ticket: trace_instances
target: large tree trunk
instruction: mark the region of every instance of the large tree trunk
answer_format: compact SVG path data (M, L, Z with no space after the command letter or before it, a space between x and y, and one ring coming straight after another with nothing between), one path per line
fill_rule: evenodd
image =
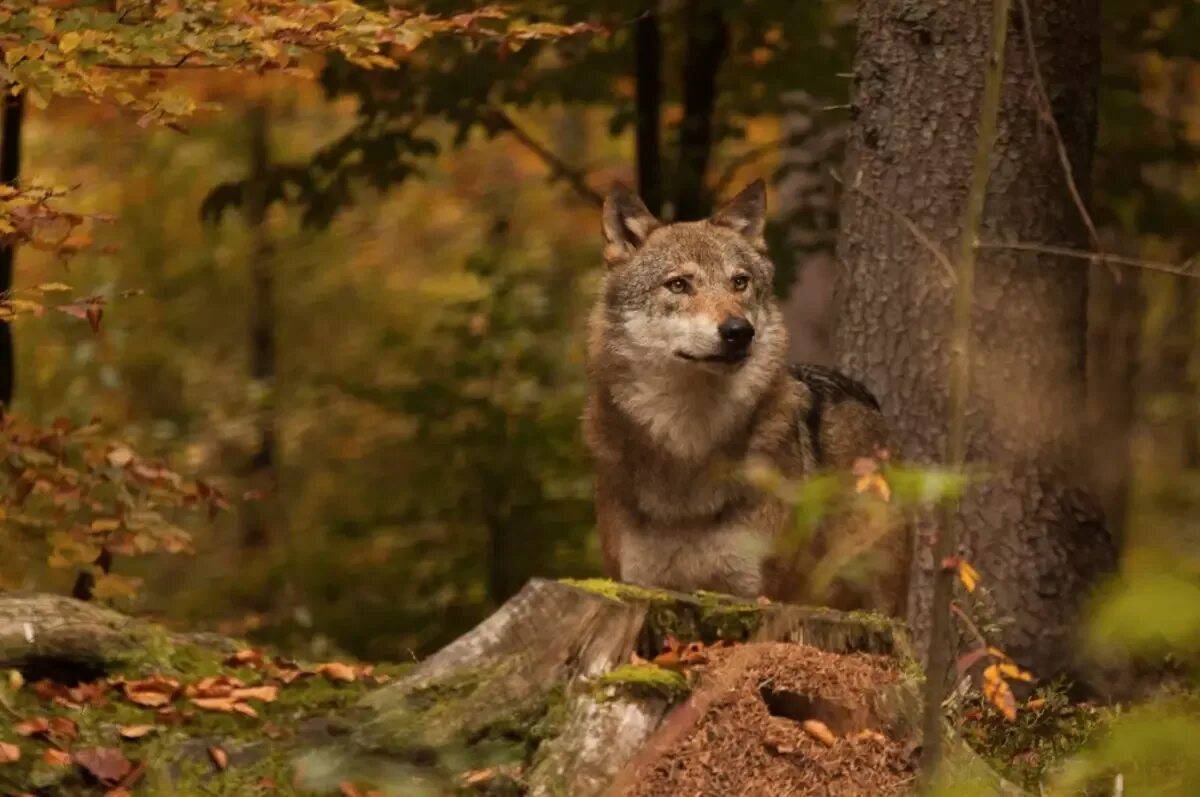
M971 173L991 16L990 3L865 1L861 4L853 102L855 119L845 172L834 344L842 368L862 380L880 397L904 459L928 465L943 459L946 440L948 335L954 285L928 244L953 252ZM957 516L966 556L983 574L1008 652L1043 676L1061 671L1070 660L1073 619L1092 582L1113 563L1113 548L1098 508L1078 483L1079 423L1084 414L1086 267L1054 256L984 247L980 252L975 288L971 382L967 413L967 458L982 475L961 500ZM999 126L983 223L983 240L1086 246L1087 240L1058 158L1054 135L1039 114L1019 3L1015 4L1006 53ZM1094 141L1099 48L1097 0L1049 0L1032 6L1032 30L1049 96L1080 189L1086 197ZM919 536L910 612L919 641L927 631L931 557L928 524ZM905 220L919 227L925 242L914 235Z
M6 95L2 103L2 123L0 135L0 184L13 185L18 180L20 171L22 124L24 112L24 95ZM13 399L15 380L15 350L10 321L2 321L0 325L0 412L7 410ZM0 295L12 290L15 244L0 245Z
M658 16L655 4L651 4L635 24L636 148L638 192L649 210L657 216L661 215L663 201L661 140L662 64L662 41Z
M276 331L274 260L275 250L268 226L267 217L271 199L268 195L270 160L268 107L257 103L248 114L251 174L248 184L246 211L252 241L250 271L251 285L250 306L249 363L250 377L260 388L261 395L256 406L258 443L248 462L246 480L253 497L244 503L241 514L243 548L263 548L272 538L272 523L278 521L278 472L276 434Z
M720 4L711 0L695 0L685 8L686 34L681 84L683 99L683 116L679 128L679 159L675 182L674 220L690 220L705 217L711 208L711 198L707 189L706 179L713 141L714 116L717 96L717 76L728 45L728 31Z

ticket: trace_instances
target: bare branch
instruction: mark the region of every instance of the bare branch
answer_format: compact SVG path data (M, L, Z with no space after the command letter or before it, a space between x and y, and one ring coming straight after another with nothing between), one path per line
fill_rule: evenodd
M511 134L515 139L547 165L551 172L551 180L564 180L583 198L597 207L603 207L604 196L589 185L584 174L568 165L558 156L535 139L512 119L507 113L497 106L489 105L486 109L498 127Z
M1024 251L1079 259L1106 264L1113 268L1119 265L1123 265L1196 279L1200 279L1200 274L1195 273L1194 267L1200 257L1195 257L1181 264L1159 261L1155 261L1091 251L1080 250L1056 245L1026 242L1006 242L984 241L977 244L977 249Z
M1058 156L1070 194L1081 219L1088 231L1092 246L1098 252L1103 252L1103 247L1096 227L1091 217L1075 179L1074 172L1059 126L1053 112L1046 87L1044 82L1036 49L1032 27L1032 17L1028 5L1028 0L1019 0L1027 52L1033 77L1039 115L1052 131ZM1109 262L1110 271L1115 280L1120 281L1120 272Z

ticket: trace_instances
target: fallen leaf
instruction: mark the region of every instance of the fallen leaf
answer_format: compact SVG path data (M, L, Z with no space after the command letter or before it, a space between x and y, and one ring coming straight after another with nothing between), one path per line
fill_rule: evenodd
M109 783L117 783L132 770L133 765L118 748L107 747L93 747L76 750L73 754L73 761L98 780Z
M18 761L21 756L21 750L17 745L0 741L0 764L12 763Z
M272 702L276 700L278 696L278 687L273 685L261 685L254 687L246 687L234 689L232 695L235 699L242 700L258 700L264 702Z
M123 692L127 699L136 704L148 707L156 708L168 705L179 691L180 685L178 681L160 676L152 676L145 679L122 682Z
M1038 710L1042 708L1046 705L1046 700L1041 698L1035 698L1027 701L1026 707L1030 710Z
M228 755L224 749L218 746L211 746L207 751L210 759L218 770L223 771L228 767Z
M809 719L804 721L801 725L805 732L818 741L828 747L832 747L836 742L836 737L826 724L818 720Z
M462 779L464 786L480 786L491 782L495 777L497 773L496 768L490 766L489 768L472 770L463 773Z
M20 736L31 737L43 735L48 735L50 728L49 720L44 717L32 717L16 723L13 727L14 732Z
M316 672L323 675L331 681L351 683L357 680L357 674L352 666L339 662L330 662L332 663L321 664L316 668Z
M233 711L255 719L259 716L256 710L249 704L241 702L236 702L233 706Z
M42 760L47 764L53 767L60 767L69 766L72 761L70 753L56 748L48 748L43 751Z
M263 660L263 656L261 652L253 649L242 649L237 651L228 657L225 662L229 666L249 666L253 667L262 664Z
M227 713L232 713L235 709L236 701L231 697L214 697L210 698L191 698L189 702L194 705L202 709Z
M50 735L62 740L72 741L78 738L79 732L77 723L72 719L65 717L54 717L49 720L49 729Z
M123 739L132 740L140 739L156 731L158 727L148 724L122 726L119 730L119 734Z

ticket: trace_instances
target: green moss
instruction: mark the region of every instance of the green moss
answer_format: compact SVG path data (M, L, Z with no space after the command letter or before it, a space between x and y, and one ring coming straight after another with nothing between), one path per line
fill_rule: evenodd
M592 579L561 579L561 583L591 592L616 601L671 602L675 600L670 593L661 589L649 588L617 582L611 580L594 578Z
M618 667L598 677L594 682L601 696L612 691L620 692L625 691L637 696L661 696L673 701L688 694L690 687L686 679L681 673L652 664L626 664Z

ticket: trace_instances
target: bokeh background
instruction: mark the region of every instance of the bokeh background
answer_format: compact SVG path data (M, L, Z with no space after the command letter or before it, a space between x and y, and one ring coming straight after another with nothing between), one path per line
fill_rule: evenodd
M55 254L23 248L17 258L17 288L62 279L109 300L100 332L58 312L18 321L16 412L42 421L97 418L139 450L221 486L234 505L210 523L194 522L195 555L121 561L117 567L146 581L126 606L180 624L244 635L316 658L341 653L399 661L428 653L478 621L532 576L585 576L600 572L590 501L590 473L578 426L585 391L582 355L585 317L601 271L597 195L617 181L637 185L635 129L644 4L607 0L596 3L516 3L526 14L602 24L610 34L531 43L507 56L452 40L430 42L399 72L365 72L336 61L312 61L318 79L191 72L171 78L198 99L222 107L191 119L186 132L139 124L120 110L79 101L27 108L23 172L72 187L71 209L113 217L85 225L93 244L65 262ZM756 1L721 5L729 42L707 69L687 61L684 43L704 34L689 3L665 4L657 18L662 83L659 200L664 215L696 215L758 175L771 179L772 242L797 357L827 362L832 252L855 26L853 3ZM1162 566L1194 575L1200 562L1200 290L1195 279L1130 267L1092 270L1087 417L1095 447L1087 475L1104 501L1128 574ZM1093 212L1108 251L1180 264L1200 250L1200 8L1189 2L1106 2L1104 7L1104 66ZM11 544L0 566L4 587L69 589L71 573L44 567L44 551ZM709 124L711 141L697 167L697 118ZM458 10L462 3L429 2L430 11ZM704 105L705 74L715 81Z

